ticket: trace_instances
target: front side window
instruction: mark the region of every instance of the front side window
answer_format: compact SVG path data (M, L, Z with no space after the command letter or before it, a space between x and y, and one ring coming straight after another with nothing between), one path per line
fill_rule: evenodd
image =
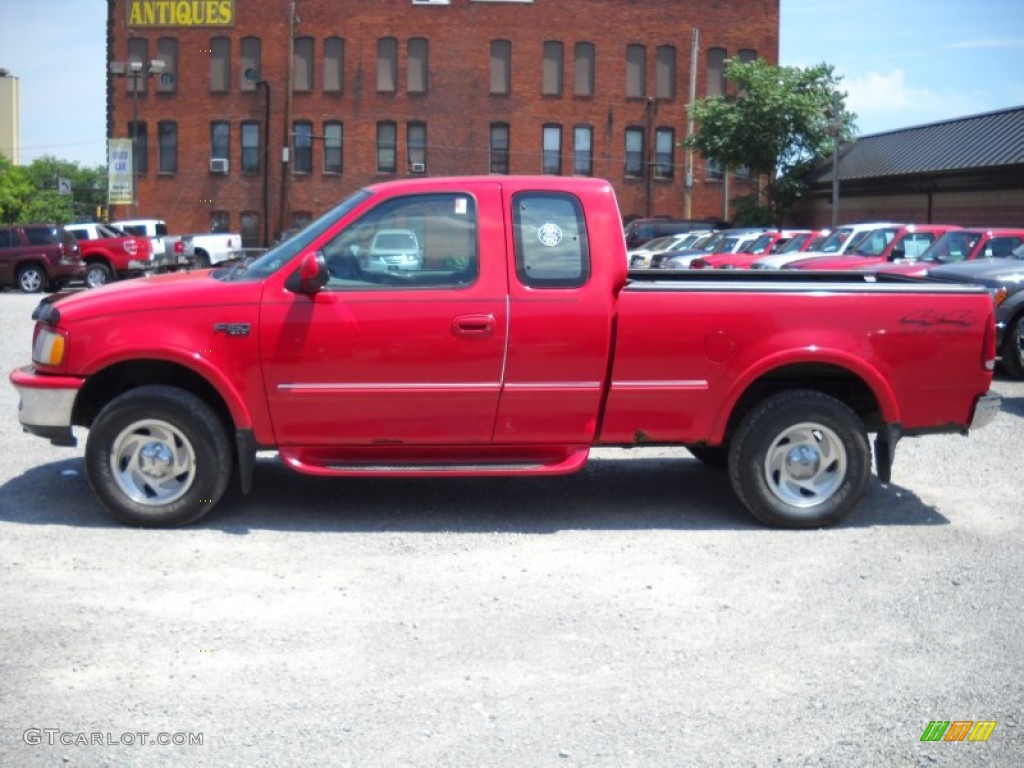
M299 37L294 40L293 63L293 90L297 92L310 92L313 88L313 74L314 42L312 37Z
M628 45L626 51L626 98L644 98L646 94L646 48L641 45Z
M459 193L443 193L391 199L374 208L337 235L322 248L330 275L327 290L375 290L461 288L475 283L479 267L476 206L473 197Z
M211 40L210 57L210 92L224 92L228 90L230 85L230 39L226 37L216 37Z
M257 172L260 168L260 133L261 127L259 123L254 121L246 121L241 124L241 168L243 172Z
M329 121L324 124L324 165L323 169L325 173L341 173L343 157L343 123L336 121Z
M396 123L389 121L383 121L377 123L377 173L395 173L397 166L396 156L397 134Z
M625 130L625 167L624 171L626 176L639 178L643 176L644 154L644 128L632 127Z
M573 174L589 176L593 174L593 156L592 152L593 136L593 126L575 126L574 131L573 164Z
M562 94L563 70L563 44L558 41L546 41L543 46L542 91L543 95L558 95Z
M293 126L294 138L294 157L293 173L312 173L312 123L308 121L296 121Z
M543 173L556 175L561 174L561 166L562 162L561 151L562 132L560 125L545 125L543 129L542 139L543 147L542 169Z
M654 174L655 178L670 179L674 177L674 130L670 128L657 128L655 134L655 143Z
M158 124L159 158L159 173L177 173L178 140L177 123L173 121L162 121Z
M492 95L506 95L510 93L511 42L504 40L496 40L491 42L490 53L490 67L489 90Z
M490 163L490 173L509 174L509 125L505 123L491 123L490 128L490 143L489 147Z
M377 68L377 92L394 93L397 88L397 40L392 37L378 39Z
M539 288L562 288L579 287L588 280L590 272L589 248L581 203L574 196L556 192L523 192L513 196L513 232L515 244L516 268L519 281L524 285Z

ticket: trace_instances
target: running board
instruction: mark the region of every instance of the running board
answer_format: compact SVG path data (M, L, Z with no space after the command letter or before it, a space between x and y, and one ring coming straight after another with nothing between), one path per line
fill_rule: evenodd
M560 475L578 471L587 463L590 446L390 446L328 448L281 448L278 453L288 467L304 474L323 476L399 476L408 477L546 475Z

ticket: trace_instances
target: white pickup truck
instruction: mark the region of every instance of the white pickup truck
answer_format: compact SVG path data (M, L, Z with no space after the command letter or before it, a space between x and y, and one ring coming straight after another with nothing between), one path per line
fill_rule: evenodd
M148 237L153 245L153 261L159 270L171 270L189 267L189 258L186 252L184 241L182 237L169 235L167 225L163 220L153 219L117 220L110 223L117 228L134 235Z
M210 233L206 234L183 235L184 250L193 266L203 268L239 259L243 256L241 235L236 233Z

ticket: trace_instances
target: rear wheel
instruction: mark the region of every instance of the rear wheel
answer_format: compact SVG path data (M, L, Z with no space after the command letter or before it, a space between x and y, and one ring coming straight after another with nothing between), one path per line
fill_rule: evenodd
M90 428L85 455L88 480L94 491L115 518L128 524L149 527L183 525L195 521L212 509L226 489L232 469L232 452L222 423L207 404L191 393L168 386L144 386L120 395L103 408Z
M1018 379L1024 379L1024 314L1013 319L1006 330L1000 352L1004 370L1011 376Z
M19 289L26 293L34 293L42 291L47 284L47 277L45 272L40 266L33 264L22 266L17 275L17 282Z
M870 476L871 456L866 433L862 422L850 408L833 397L812 390L794 390L775 395L762 402L743 419L732 440L729 463L730 476L735 492L751 513L763 522L781 527L808 528L820 527L835 522L852 509L862 496Z
M85 285L89 288L94 288L102 286L112 281L113 277L112 270L105 264L99 261L88 263L84 276Z

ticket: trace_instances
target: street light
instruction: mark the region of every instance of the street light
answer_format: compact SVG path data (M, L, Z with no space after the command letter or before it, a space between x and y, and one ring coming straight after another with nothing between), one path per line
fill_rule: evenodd
M132 184L133 216L138 218L138 188L137 181L138 173L137 150L137 128L139 80L154 75L160 75L166 69L166 62L160 59L150 59L148 68L144 68L142 60L133 59L127 62L112 61L109 65L109 71L112 76L130 78L132 82L132 116L130 136L132 144Z
M832 196L831 229L835 230L838 225L839 203L839 182L838 167L840 140L843 128L842 111L842 94L835 90L832 95L833 100L831 110L826 111L826 115L829 119L827 125L827 133L832 136L833 142L832 171Z

